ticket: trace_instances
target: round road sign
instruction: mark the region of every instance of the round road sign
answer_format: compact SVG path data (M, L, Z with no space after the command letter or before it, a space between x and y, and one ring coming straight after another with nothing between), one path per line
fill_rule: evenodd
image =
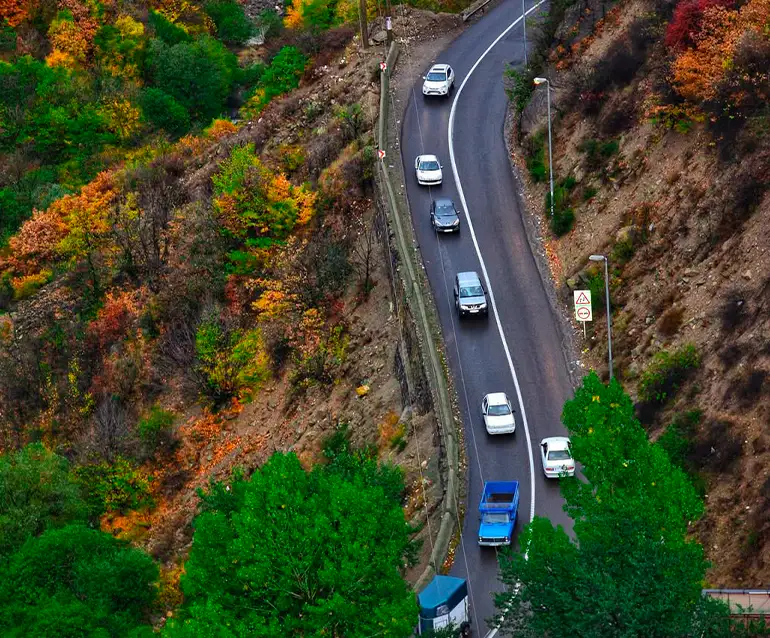
M582 321L586 321L590 319L591 315L591 310L587 307L577 307L576 312L577 318Z

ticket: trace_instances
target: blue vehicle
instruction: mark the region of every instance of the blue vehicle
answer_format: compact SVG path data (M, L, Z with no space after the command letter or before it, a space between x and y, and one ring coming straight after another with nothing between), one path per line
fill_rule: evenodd
M451 626L456 628L459 636L471 636L470 617L470 609L467 584L464 579L448 576L436 575L423 591L418 594L419 610L419 623L416 634L421 635L434 630Z
M519 481L486 481L479 506L480 519L479 532L479 546L498 546L511 544L513 531L516 520L519 497Z

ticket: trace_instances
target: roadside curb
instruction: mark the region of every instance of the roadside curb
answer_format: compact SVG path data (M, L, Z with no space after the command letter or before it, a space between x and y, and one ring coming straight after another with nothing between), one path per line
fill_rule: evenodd
M504 141L512 174L516 185L517 197L527 240L552 311L556 319L562 339L562 350L571 384L575 388L580 385L585 371L580 365L575 339L575 331L571 321L559 299L557 287L548 264L543 243L546 223L538 225L537 221L543 221L543 215L535 210L526 196L524 182L513 159L515 150L511 143L511 134L515 125L515 113L509 101L503 128Z
M414 315L418 330L429 384L434 399L446 464L445 486L440 527L437 532L428 566L414 585L414 591L420 591L438 573L448 554L450 543L458 521L458 506L460 490L459 445L447 375L431 324L428 307L431 298L418 274L418 266L415 262L414 248L409 240L406 224L411 223L409 213L402 210L384 158L377 160L379 178L377 185L383 192L389 221L393 232L400 261L405 267L401 272L406 301ZM392 42L386 61L386 69L380 73L381 87L377 147L384 152L388 144L388 109L390 85L390 77L398 57L399 49L397 43Z

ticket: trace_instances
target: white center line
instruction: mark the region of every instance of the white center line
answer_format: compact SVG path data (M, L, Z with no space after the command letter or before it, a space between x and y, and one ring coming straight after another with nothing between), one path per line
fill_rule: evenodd
M454 178L471 236L480 264L489 295L497 327L515 387L525 432L527 443L530 471L531 500L530 507L530 521L535 517L535 489L534 458L528 422L518 379L504 334L494 296L493 290L475 233L456 164L453 141L453 132L457 103L467 82L475 70L487 55L498 43L504 37L520 22L525 18L524 14L511 23L492 43L477 60L465 77L453 99L448 126L448 138L450 159ZM541 0L525 13L529 14L543 4L547 0Z

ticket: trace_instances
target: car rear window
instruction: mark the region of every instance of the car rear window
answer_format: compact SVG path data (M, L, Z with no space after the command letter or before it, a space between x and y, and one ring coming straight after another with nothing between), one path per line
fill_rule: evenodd
M467 286L463 287L460 287L460 297L478 297L483 296L483 289L479 286Z
M429 81L438 82L446 80L446 72L429 72L426 79Z
M548 456L548 460L560 461L563 460L569 460L571 457L568 451L564 450L555 450L549 452Z

